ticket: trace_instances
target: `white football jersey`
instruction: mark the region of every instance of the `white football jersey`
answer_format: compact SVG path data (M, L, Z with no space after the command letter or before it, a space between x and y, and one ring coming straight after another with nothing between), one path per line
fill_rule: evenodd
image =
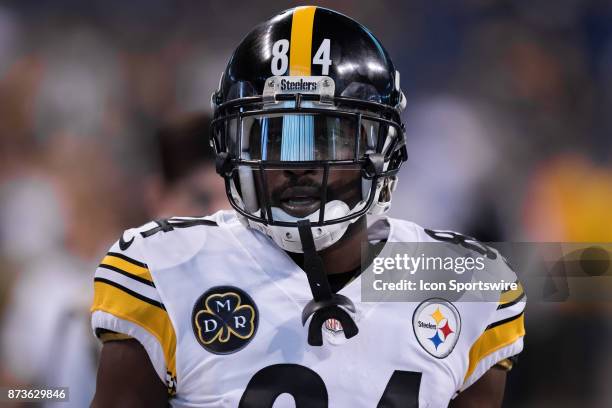
M161 379L168 384L172 406L209 408L232 407L254 408L309 407L445 407L453 397L473 383L497 362L517 354L522 350L524 333L523 312L525 301L522 288L502 294L499 302L453 302L440 298L417 302L360 302L362 279L355 279L338 292L354 301L356 311L353 316L360 332L347 341L337 321L329 320L323 325L323 346L310 346L307 340L308 326L301 323L302 310L312 297L306 274L286 253L263 234L243 226L232 212L219 212L207 218L174 218L126 231L102 261L95 274L95 294L92 309L92 325L99 338L129 336L141 342ZM423 228L405 221L382 217L369 232L390 242L428 242L434 240Z

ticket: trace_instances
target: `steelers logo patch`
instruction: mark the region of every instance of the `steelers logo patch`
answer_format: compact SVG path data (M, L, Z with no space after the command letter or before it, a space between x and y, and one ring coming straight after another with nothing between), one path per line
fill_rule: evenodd
M206 291L195 303L192 315L192 324L196 340L207 350L216 354L227 354L235 352L246 346L255 335L258 325L258 314L256 305L250 296L241 289L231 286L217 286Z
M446 300L438 298L423 301L416 309L413 316L413 327L415 335L419 343L428 353L437 358L443 359L450 354L456 345L460 333L461 325L461 321L459 312L453 304Z

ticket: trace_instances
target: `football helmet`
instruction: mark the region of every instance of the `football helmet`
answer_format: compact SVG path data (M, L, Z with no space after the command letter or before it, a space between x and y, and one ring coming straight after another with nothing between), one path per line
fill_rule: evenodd
M400 89L400 77L384 48L369 30L349 17L325 8L306 6L287 10L255 27L242 41L231 57L211 101L214 112L210 141L217 155L217 172L224 177L229 202L245 224L266 234L286 251L303 252L298 226L299 221L309 220L316 251L327 248L339 240L352 222L367 213L381 214L389 208L398 170L407 157L404 132L400 114L405 105L405 99ZM358 190L354 197L346 194L346 190Z

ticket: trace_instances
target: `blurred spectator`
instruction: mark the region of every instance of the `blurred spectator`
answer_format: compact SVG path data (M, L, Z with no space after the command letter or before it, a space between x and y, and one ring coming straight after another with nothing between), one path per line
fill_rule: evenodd
M80 407L88 404L95 385L96 345L91 338L88 309L91 296L91 271L110 240L116 236L121 224L116 196L113 191L120 177L114 176L107 150L92 140L67 133L50 134L45 143L46 149L30 172L3 185L0 192L3 198L0 208L0 235L4 237L0 251L12 261L14 269L9 271L11 288L3 314L0 344L3 365L10 373L16 383L24 385L70 386L70 406Z
M155 218L175 216L202 216L210 214L220 209L228 207L223 180L216 174L215 167L214 153L209 144L208 137L211 122L208 115L198 114L190 114L170 121L159 129L156 134L157 147L156 151L159 155L159 168L149 181L146 205L151 218Z
M524 204L524 227L530 239L538 241L585 242L612 242L612 167L593 163L581 156L568 154L542 164L531 181L529 193Z
M421 100L413 101L405 116L408 139L409 159L398 176L403 186L395 193L391 214L401 218L407 218L427 227L437 229L448 229L465 232L470 226L471 221L481 216L480 210L489 198L481 189L490 175L497 170L500 152L494 136L488 130L482 113L464 99L446 94ZM489 228L496 227L487 220Z
M95 387L96 353L98 346L90 332L88 307L91 299L91 278L96 262L125 225L118 217L123 201L116 199L124 187L115 183L123 179L116 169L108 167L112 162L108 149L91 140L66 133L49 138L43 163L46 174L17 180L5 186L3 204L0 209L1 235L12 239L4 240L2 250L18 262L18 271L11 290L1 331L2 361L20 384L37 384L69 386L71 390L69 406L82 407L89 403ZM148 176L149 186L143 189L150 196L144 199L143 218L176 215L205 215L227 205L222 179L216 175L208 138L210 119L205 115L191 115L172 122L160 128L155 137L156 154L150 161L159 164L159 171ZM45 211L40 211L40 204L45 202Z

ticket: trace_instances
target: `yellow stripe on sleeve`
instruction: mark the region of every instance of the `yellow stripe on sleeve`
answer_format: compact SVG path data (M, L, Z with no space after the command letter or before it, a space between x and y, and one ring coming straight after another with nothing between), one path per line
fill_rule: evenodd
M504 304L515 301L518 298L524 293L524 290L522 285L519 281L518 283L518 287L514 290L510 290L506 292L501 293L499 303L503 305Z
M489 328L475 341L470 350L469 355L469 365L465 376L464 381L468 379L474 371L479 363L482 359L498 350L503 348L515 342L516 340L525 335L524 320L524 315L522 312L519 316L502 324Z
M109 254L103 258L100 265L108 265L117 268L121 270L137 277L143 279L152 283L153 279L148 269L147 268L128 261L128 260Z
M302 75L307 76L311 75L311 61L312 39L314 16L316 10L316 6L297 7L293 13L292 20L290 47L290 58L289 75Z
M116 287L97 280L94 284L94 300L91 309L91 313L98 310L109 313L123 320L129 321L142 327L155 337L159 342L162 348L165 358L167 366L167 370L171 372L174 377L176 374L176 362L175 358L176 342L176 336L171 322L167 312L163 309L148 303L135 297Z

